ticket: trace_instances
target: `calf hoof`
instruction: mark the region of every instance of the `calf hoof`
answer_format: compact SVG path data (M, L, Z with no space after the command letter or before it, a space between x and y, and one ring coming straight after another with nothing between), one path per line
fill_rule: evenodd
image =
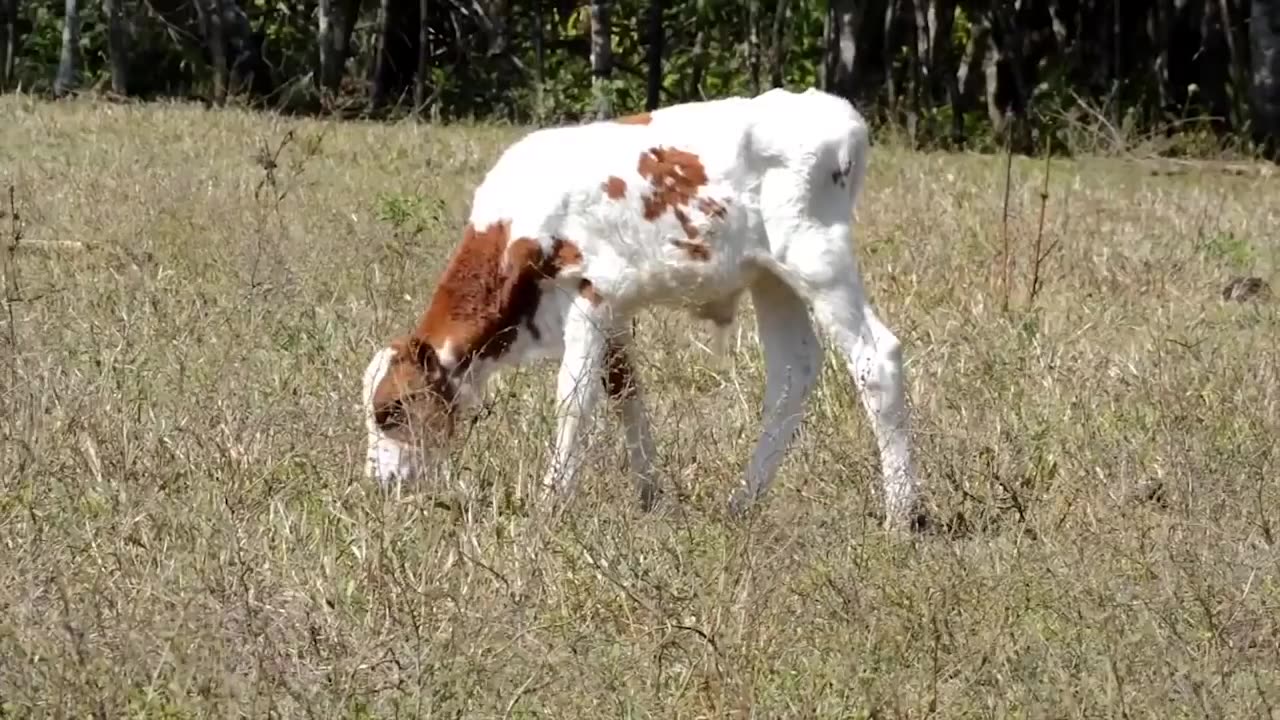
M656 507L660 494L657 487L652 485L641 486L638 494L639 506L642 512L649 513L653 511Z
M735 520L744 517L746 513L756 506L758 499L744 488L739 488L730 498L727 505L727 513L728 517Z
M925 534L932 530L933 524L931 517L922 506L918 506L905 513L886 515L883 525L885 531L892 534L904 536L909 536Z

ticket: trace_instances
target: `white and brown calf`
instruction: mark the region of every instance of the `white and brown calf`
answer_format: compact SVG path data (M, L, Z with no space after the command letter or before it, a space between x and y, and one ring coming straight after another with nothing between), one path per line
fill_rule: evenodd
M903 528L913 519L919 487L911 455L900 342L878 318L865 297L851 236L854 205L866 173L869 128L848 101L813 89L798 94L777 88L757 96L678 105L621 120L535 131L508 147L475 191L469 223L417 327L375 354L364 375L364 403L369 441L368 473L383 483L417 476L451 438L455 423L480 396L494 371L536 359L560 359L557 386L559 413L553 458L543 481L544 490L568 497L574 490L583 422L606 391L618 401L640 502L651 507L656 493L650 424L626 357L630 316L646 305L677 304L723 328L733 320L741 293L751 293L767 367L763 432L729 507L736 514L766 493L792 438L823 358L810 315L845 357L878 440L888 527Z

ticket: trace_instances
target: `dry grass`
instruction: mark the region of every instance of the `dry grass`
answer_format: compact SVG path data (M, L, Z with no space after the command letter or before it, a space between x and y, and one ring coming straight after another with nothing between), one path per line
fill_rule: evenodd
M376 344L414 320L463 220L470 190L514 130L293 122L183 106L46 105L9 97L0 101L0 183L14 185L28 249L18 247L13 325L5 318L0 451L0 716L561 717L1274 717L1280 702L1280 615L1277 369L1280 320L1274 302L1222 303L1221 287L1246 271L1275 282L1279 220L1273 180L1199 172L1166 177L1114 160L1055 161L1042 243L1053 248L1034 307L1027 301L1028 251L1037 234L1043 161L1015 162L1009 237L1019 252L1011 312L999 310L1003 158L876 151L861 211L860 251L875 304L906 342L922 467L929 481L939 529L908 543L879 533L874 443L845 375L830 361L800 437L766 506L745 524L727 522L721 509L757 434L761 371L748 314L737 354L727 363L682 340L707 336L675 314L643 316L641 371L655 415L667 500L649 517L636 511L619 441L603 431L575 513L551 529L507 502L514 477L537 477L550 439L549 367L512 374L456 459L470 490L455 503L385 498L360 479L363 433L355 410L361 370ZM275 148L292 128L274 174L282 199L256 198L259 145ZM86 242L78 251L46 244L59 239Z

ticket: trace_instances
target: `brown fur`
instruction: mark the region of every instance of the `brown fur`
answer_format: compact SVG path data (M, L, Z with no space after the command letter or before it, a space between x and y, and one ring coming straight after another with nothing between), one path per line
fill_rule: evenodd
M703 197L698 199L697 204L699 209L705 214L722 219L727 216L727 210L723 204L712 199Z
M619 124L648 125L651 123L651 114L648 112L633 114L617 118L613 121Z
M699 231L692 223L687 213L681 209L675 209L673 212L674 216L681 225L687 237L691 240L696 240L699 236Z
M393 340L390 345L395 354L383 379L375 389L372 401L375 421L384 431L393 436L409 428L436 432L438 436L418 439L438 444L449 437L453 432L452 410L454 392L431 347L418 338L410 335Z
M699 188L708 182L706 170L697 155L673 148L654 147L640 155L637 168L640 175L650 182L651 189L644 201L644 216L646 220L655 220L669 210L688 206L696 195Z
M583 262L583 257L577 245L561 238L554 238L552 251L553 265L549 270L556 273L567 267L579 265Z
M537 330L532 321L541 299L540 281L557 275L562 269L583 262L580 250L571 241L556 239L551 253L547 255L536 240L522 237L508 243L508 224L499 221L479 231L470 226L444 273L415 333L437 348L449 341L461 352L464 364L476 357L491 358L502 356L514 339L516 330L522 323L537 337Z
M611 176L602 184L602 188L609 199L618 200L623 198L627 188L627 184L623 179L616 176Z
M650 183L649 193L644 200L644 218L651 221L670 211L681 226L689 241L672 241L676 245L686 251L692 258L703 261L710 260L710 247L697 241L700 233L689 217L688 208L708 179L705 169L697 155L672 148L652 148L640 155L637 172ZM708 214L723 217L726 209L719 203L705 198L697 198L699 209Z
M671 240L672 244L686 252L692 259L705 262L710 260L710 250L709 246L701 242L680 240Z
M373 403L376 421L389 432L405 424L412 414L412 426L431 429L446 437L451 434L454 387L432 348L450 343L461 353L456 373L478 358L496 358L507 351L521 323L537 337L533 320L541 300L540 281L584 261L580 249L572 242L557 238L548 255L535 240L521 237L508 244L509 226L503 221L479 230L469 225L438 284L430 304L413 333L391 342L397 353L383 379L375 389ZM596 291L584 279L582 293L590 298Z

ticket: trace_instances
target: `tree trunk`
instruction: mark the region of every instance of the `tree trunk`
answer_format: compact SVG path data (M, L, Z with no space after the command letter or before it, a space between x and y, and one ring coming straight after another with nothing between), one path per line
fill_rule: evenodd
M545 55L544 22L542 0L533 0L533 41L535 57L535 63L534 72L536 85L535 92L535 107L534 112L537 123L541 126L545 113L544 87L545 81Z
M866 107L874 103L885 79L885 61L890 52L886 47L886 13L893 11L884 0L829 0L827 4L826 32L823 65L824 89L843 97L866 111Z
M1230 93L1231 77L1231 63L1227 29L1223 24L1219 6L1216 0L1205 0L1200 20L1201 34L1201 45L1196 50L1197 60L1201 67L1199 86L1200 91L1208 101L1213 118L1211 124L1218 133L1230 131L1232 118Z
M1009 114L1021 117L1025 115L1030 98L1029 87L1024 71L1028 69L1023 50L1025 40L1023 30L1017 18L1007 5L997 2L990 12L990 36L993 53L989 53L988 84L987 90L990 113L997 132L1003 132L1003 118Z
M928 74L931 80L930 91L932 104L945 99L951 109L951 124L950 133L952 142L958 144L964 140L963 114L965 110L962 101L958 82L955 51L952 38L957 0L933 0L930 5L930 23L932 35L930 42L931 53L928 64Z
M333 7L335 0L319 0L317 12L318 18L318 27L317 38L319 67L317 76L318 86L321 91L337 92L334 81L337 76L334 38L335 28Z
M994 135L999 136L1004 134L1007 107L1000 100L1001 84L1000 80L999 65L1004 59L1000 47L988 33L988 50L984 56L983 66L988 117Z
M1178 119L1188 114L1197 114L1204 106L1204 96L1199 92L1191 93L1191 85L1199 86L1201 79L1198 68L1201 43L1200 29L1201 23L1187 3L1168 0L1165 6L1168 11L1166 18L1164 43L1167 59L1166 69L1170 94L1168 110Z
M1113 44L1111 74L1110 80L1114 83L1120 80L1124 75L1125 40L1122 27L1122 11L1120 3L1113 2L1111 5L1112 9L1112 18L1111 22L1112 30L1111 36Z
M510 25L509 18L510 10L508 0L489 0L485 13L492 28L492 37L489 50L490 55L501 55L508 52L510 45Z
M657 109L660 103L660 94L662 86L662 57L665 38L663 16L664 0L650 0L648 11L647 44L646 52L647 76L646 110L652 110Z
M359 14L360 0L329 0L331 16L330 34L332 63L330 67L330 75L326 78L328 86L332 92L336 93L340 90L346 62L351 53L351 39Z
M856 90L855 59L857 51L856 34L856 0L832 0L828 3L827 18L827 33L824 57L824 90L839 95L852 102L856 102Z
M79 50L80 36L80 22L77 0L65 0L64 24L62 38L61 54L54 85L54 93L56 97L60 97L73 90L76 85L80 58Z
M833 16L835 11L832 0L827 1L823 17L822 34L822 57L816 68L818 87L826 91L831 88L833 64L838 57L838 51L835 59L830 56L831 51L838 49L833 40L834 35Z
M914 40L911 57L914 66L912 74L913 92L913 102L920 106L930 94L931 81L929 64L933 55L931 44L933 33L930 22L929 0L910 0L914 18Z
M1280 0L1252 0L1250 28L1250 44L1252 63L1252 77L1251 92L1254 138L1263 148L1266 155L1273 160L1280 160Z
M597 118L606 119L613 115L612 92L607 86L612 74L611 27L609 0L590 0L590 18L591 32L590 45L593 92L595 99Z
M688 94L689 99L698 100L703 98L702 83L706 66L706 39L705 0L695 0L694 6L695 20L695 35L692 50L690 56L690 86Z
M1170 37L1169 26L1174 0L1155 0L1151 9L1149 34L1157 51L1154 67L1154 82L1157 90L1160 109L1164 114L1177 109L1173 107L1173 95L1169 67L1170 54L1169 41Z
M886 32L885 16L892 11L895 0L859 0L853 4L856 9L854 17L855 50L852 83L854 95L863 106L870 106L879 102L883 90L892 83L892 48L897 46L895 33Z
M424 112L427 99L428 76L430 72L430 39L429 10L430 0L419 0L418 53L414 92L414 108L415 114L419 115Z
M369 98L369 106L371 110L379 108L384 104L389 91L388 87L390 74L389 59L390 52L388 46L391 42L390 38L394 27L392 17L393 0L380 0L378 17L379 23L376 44L376 56L373 74L373 80Z
M112 87L113 92L122 96L127 95L127 73L128 63L121 8L122 0L103 0L104 12L106 16L108 29L107 35Z
M930 0L928 11L928 23L930 32L929 45L929 55L926 62L926 70L930 83L929 93L932 101L937 102L951 97L951 87L956 79L955 56L952 40L956 6L956 0Z
M927 0L904 0L911 3L911 21L912 40L908 49L909 68L908 79L908 119L907 124L908 136L915 145L918 141L918 124L922 117L928 93L928 82L926 65L931 54L929 43L931 32L929 26Z
M987 54L991 50L989 21L984 17L975 19L971 27L970 37L956 74L957 83L960 89L960 100L962 107L967 109L976 105L982 91L987 63Z
M14 64L16 53L16 39L18 8L18 0L0 0L0 91L8 90L13 79Z
M224 41L231 52L228 56L228 82L229 92L245 92L253 97L264 98L271 96L276 91L271 65L264 56L267 38L265 32L252 30L248 16L235 0L221 0L224 17L223 30Z
M748 9L747 50L751 93L755 95L760 93L761 89L760 73L761 67L761 54L759 30L760 16L760 0L749 0Z
M897 113L899 100L899 90L896 80L893 58L895 50L899 47L895 30L898 10L900 5L904 0L888 0L883 11L883 65L885 69L885 86L888 107L891 113Z
M394 93L398 96L412 85L418 61L415 39L417 35L419 4L414 0L381 0L376 60L372 87L369 100L370 110L378 110L385 106Z
M223 23L224 18L222 4L222 0L196 0L197 6L204 8L205 18L206 43L210 53L213 75L213 102L219 106L225 103L227 92L227 71L226 44Z
M1233 90L1232 97L1232 126L1237 126L1243 120L1246 104L1243 96L1249 74L1248 65L1249 59L1244 50L1247 39L1241 26L1231 8L1231 0L1217 0L1220 8L1224 36L1229 53L1230 75Z
M784 31L789 7L788 0L778 0L773 20L769 56L771 86L775 88L780 87L784 84L784 73L786 53L786 47Z

